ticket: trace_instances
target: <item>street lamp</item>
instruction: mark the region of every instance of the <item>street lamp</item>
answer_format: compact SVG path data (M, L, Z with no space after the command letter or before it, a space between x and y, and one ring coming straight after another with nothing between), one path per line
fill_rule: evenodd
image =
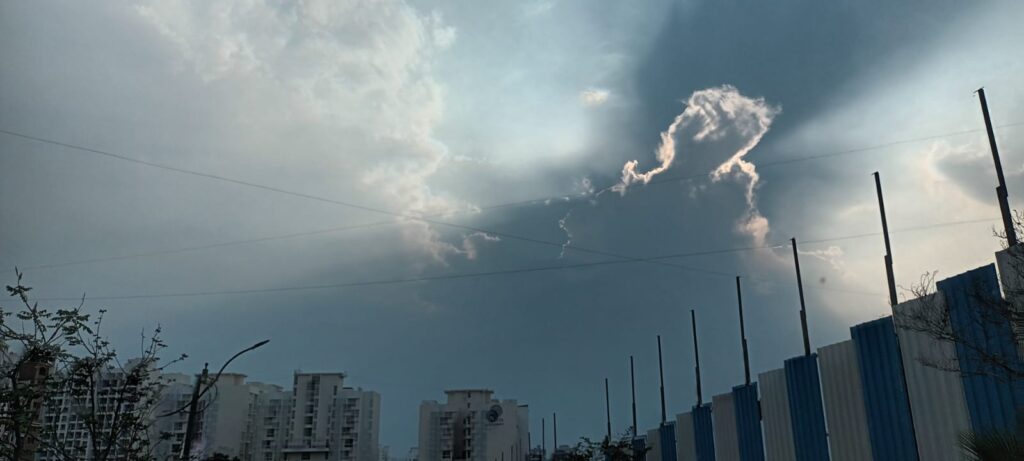
M270 340L263 340L235 354L225 362L211 381L204 387L200 389L203 384L207 379L208 375L208 363L204 364L204 368L200 376L195 385L191 399L188 405L188 416L184 444L182 448L182 461L190 461L191 451L194 435L194 430L196 422L198 401L217 381L229 364L238 357L245 353L256 349L268 343ZM173 414L181 411L181 409L167 414Z

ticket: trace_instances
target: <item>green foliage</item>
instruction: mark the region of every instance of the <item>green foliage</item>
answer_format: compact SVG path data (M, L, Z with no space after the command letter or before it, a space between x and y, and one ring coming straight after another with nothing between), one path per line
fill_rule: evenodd
M600 442L595 442L584 436L577 445L567 452L557 452L557 461L634 461L643 459L645 454L650 448L646 446L641 452L635 452L632 442L632 438L627 433L616 439L610 440L607 436Z
M166 346L160 338L159 327L148 337L143 335L141 357L123 364L109 342L101 334L104 310L94 317L83 312L84 298L75 308L48 310L31 301L29 295L32 288L22 284L23 274L16 270L17 285L7 287L7 293L18 301L19 307L13 310L0 306L0 461L28 461L41 451L58 460L73 461L88 458L92 461L122 460L129 461L148 461L153 459L153 442L162 440L152 429L163 383L157 378L164 367L184 358L183 356L159 366L160 354ZM67 437L73 426L84 435L85 442ZM51 409L58 413L47 413L43 409Z

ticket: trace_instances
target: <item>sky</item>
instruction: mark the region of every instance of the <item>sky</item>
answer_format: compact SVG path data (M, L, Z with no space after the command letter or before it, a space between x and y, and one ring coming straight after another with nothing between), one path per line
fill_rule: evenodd
M639 426L653 428L659 419L656 335L663 336L667 406L672 415L695 403L689 309L697 311L705 396L723 393L743 380L734 279L740 274L753 373L774 369L802 350L790 238L798 238L813 347L849 339L849 326L888 314L874 171L882 176L898 284L903 294L932 271L941 279L990 263L999 247L995 176L975 89L985 86L1013 207L1024 197L1023 5L1019 2L812 2L610 1L442 2L424 0L130 1L119 2L0 1L0 264L9 285L18 266L42 305L67 306L85 294L87 310L108 309L105 329L125 357L138 350L139 335L161 325L170 356L189 354L176 371L197 372L264 338L271 343L238 359L230 368L258 381L289 385L293 371L344 371L350 384L382 395L381 440L399 457L416 444L419 402L444 399L443 389L485 387L530 406L532 431L557 411L561 441L603 434L603 378L610 378L613 427L622 432L629 426L629 356L635 356Z

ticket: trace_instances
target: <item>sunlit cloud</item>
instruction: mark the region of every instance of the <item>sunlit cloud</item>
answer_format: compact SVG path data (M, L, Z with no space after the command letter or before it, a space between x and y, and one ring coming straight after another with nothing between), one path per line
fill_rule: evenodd
M580 101L584 106L591 107L599 106L607 102L610 95L609 91L605 89L599 89L591 88L580 92Z

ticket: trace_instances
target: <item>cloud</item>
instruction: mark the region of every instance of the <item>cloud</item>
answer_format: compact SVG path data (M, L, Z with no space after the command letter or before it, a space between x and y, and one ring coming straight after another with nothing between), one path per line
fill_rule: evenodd
M845 254L842 248L837 246L830 246L826 248L818 250L799 250L799 253L803 255L807 255L829 263L832 268L841 274L846 273L843 257Z
M464 237L462 243L461 253L465 255L468 260L476 260L478 256L478 250L477 243L478 241L489 242L497 242L501 240L499 237L482 232L475 232Z
M555 1L547 0L536 0L529 2L522 5L522 13L525 18L530 18L547 14L556 6Z
M653 177L671 168L677 156L676 140L677 132L682 128L692 128L697 131L691 136L695 142L722 141L727 137L732 141L738 140L739 146L728 157L711 171L711 182L718 182L731 173L747 181L745 195L748 209L737 223L737 230L752 237L755 243L763 244L770 227L768 220L758 210L755 192L760 179L755 165L743 158L758 144L769 129L774 118L780 111L777 107L770 106L761 98L750 98L740 94L736 88L729 85L695 91L685 103L685 108L660 135L662 140L655 152L659 165L649 171L641 173L637 171L638 160L627 161L623 167L620 182L611 189L624 195L630 185L636 183L648 184Z
M321 130L333 142L342 142L328 152L337 167L337 182L363 196L359 199L404 215L437 215L472 209L472 205L432 190L429 183L448 155L448 148L433 135L443 116L443 92L431 69L436 57L456 41L456 29L446 26L438 13L423 14L402 0L273 2L269 0L256 0L247 2L203 1L143 2L135 10L173 49L182 72L195 74L207 87L239 88L238 92L263 91L263 100L276 95L277 107L242 108L233 116L253 119L254 130ZM403 220L401 233L408 242L441 262L446 254L476 255L455 244L442 242L443 235L426 224L415 220Z
M560 259L564 258L566 250L572 243L573 239L573 235L571 231L568 227L568 221L572 213L572 209L569 209L566 213L562 218L558 220L558 224L559 228L565 232L566 236L566 240L561 247L561 249L558 258Z
M609 91L605 89L590 88L581 92L579 98L583 105L589 107L595 107L606 103L610 95Z

